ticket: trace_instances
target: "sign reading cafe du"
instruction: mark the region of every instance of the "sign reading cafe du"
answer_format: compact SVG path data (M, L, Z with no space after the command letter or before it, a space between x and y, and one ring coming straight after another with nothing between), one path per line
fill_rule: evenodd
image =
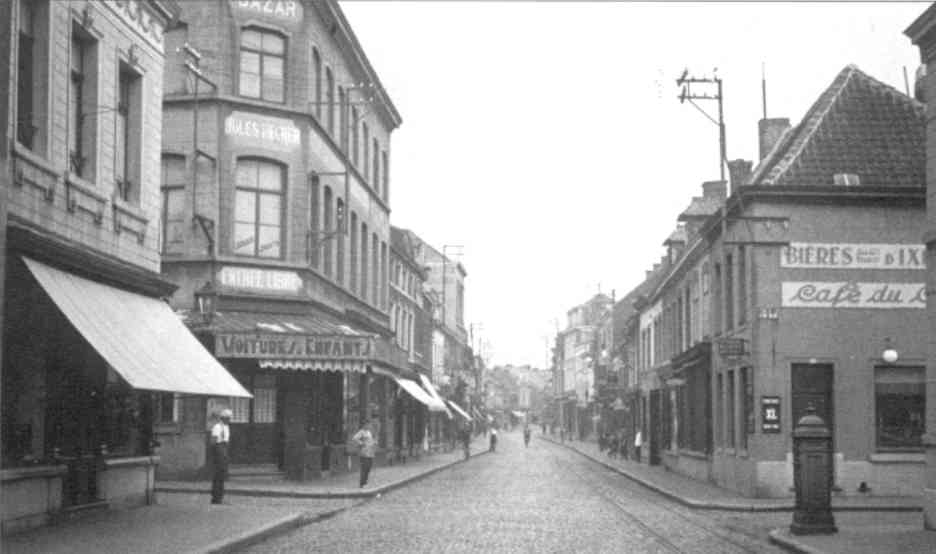
M918 308L926 308L925 283L891 283L869 282L818 282L782 282L782 306L793 308L867 308L873 309Z
M849 269L900 269L904 270L925 269L925 246L908 244L864 244L842 243L792 243L781 250L781 267L786 268Z
M373 357L373 342L371 337L331 337L299 335L219 333L216 336L215 355L220 358L298 359L362 360Z

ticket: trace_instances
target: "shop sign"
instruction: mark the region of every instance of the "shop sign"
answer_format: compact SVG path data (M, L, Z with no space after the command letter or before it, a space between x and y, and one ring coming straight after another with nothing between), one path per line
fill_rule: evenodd
M781 429L781 409L779 396L762 396L761 400L762 416L762 433L780 433Z
M225 134L238 142L243 146L255 147L286 152L291 152L301 145L301 134L299 129L292 120L233 111L225 120Z
M292 359L362 360L372 358L373 345L372 337L335 337L300 335L282 335L270 333L217 333L215 344L215 355L220 358Z
M147 10L139 0L117 0L113 2L104 2L128 25L139 33L145 40L159 51L163 53L163 27L159 19Z
M746 340L739 338L727 338L718 340L718 352L721 357L734 357L746 355Z
M264 17L290 23L297 23L302 21L303 17L302 6L300 0L262 0L258 1L250 0L231 0L231 4L235 11L245 16Z
M796 308L862 308L871 309L926 308L925 283L893 283L871 282L818 282L782 282L782 306Z
M292 271L275 270L230 266L224 266L218 274L220 285L225 287L272 293L299 293L303 287L303 282L297 273Z
M895 269L902 270L925 269L925 245L899 244L816 243L792 243L782 249L780 264L782 268L847 269Z

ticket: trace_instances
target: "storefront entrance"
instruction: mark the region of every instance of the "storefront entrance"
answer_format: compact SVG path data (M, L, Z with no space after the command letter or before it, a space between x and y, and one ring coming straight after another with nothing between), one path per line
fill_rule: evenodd
M809 406L813 406L817 415L823 419L832 434L834 446L834 429L833 382L834 368L833 364L793 364L791 377L792 389L792 419L791 428L795 428L796 424L806 413Z
M277 388L277 376L273 374L252 373L247 375L237 374L238 379L247 390L253 394L253 399L232 399L233 418L231 424L231 463L252 465L271 464L282 466L282 420L283 392Z
M662 391L659 389L654 389L650 391L650 419L649 456L648 460L650 465L657 465L661 463L660 452L660 448L663 434L662 429L663 422L666 415L662 411L663 404L661 401Z

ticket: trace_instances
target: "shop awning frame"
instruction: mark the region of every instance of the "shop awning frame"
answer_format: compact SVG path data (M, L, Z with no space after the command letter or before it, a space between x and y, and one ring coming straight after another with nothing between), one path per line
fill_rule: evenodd
M251 398L250 394L199 342L165 301L120 289L81 277L23 256L23 261L40 285L73 326L110 366L134 389L195 395Z
M470 422L473 421L473 418L455 402L451 400L447 400L448 405L457 413L468 421Z
M428 391L430 395L434 398L436 402L444 408L444 411L451 419L452 415L447 406L445 401L435 388L429 379L425 375L420 373L419 375L423 388ZM443 410L435 410L439 412Z
M419 385L419 384L412 380L393 376L395 382L413 398L426 406L431 412L446 412L449 411Z

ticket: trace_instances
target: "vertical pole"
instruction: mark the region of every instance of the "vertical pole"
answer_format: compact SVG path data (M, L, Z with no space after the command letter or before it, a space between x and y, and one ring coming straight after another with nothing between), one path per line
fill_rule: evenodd
M725 128L723 116L723 93L722 80L719 78L715 78L717 85L718 110L719 138L719 164L721 180L724 181L725 177L724 166L726 158L726 149Z

